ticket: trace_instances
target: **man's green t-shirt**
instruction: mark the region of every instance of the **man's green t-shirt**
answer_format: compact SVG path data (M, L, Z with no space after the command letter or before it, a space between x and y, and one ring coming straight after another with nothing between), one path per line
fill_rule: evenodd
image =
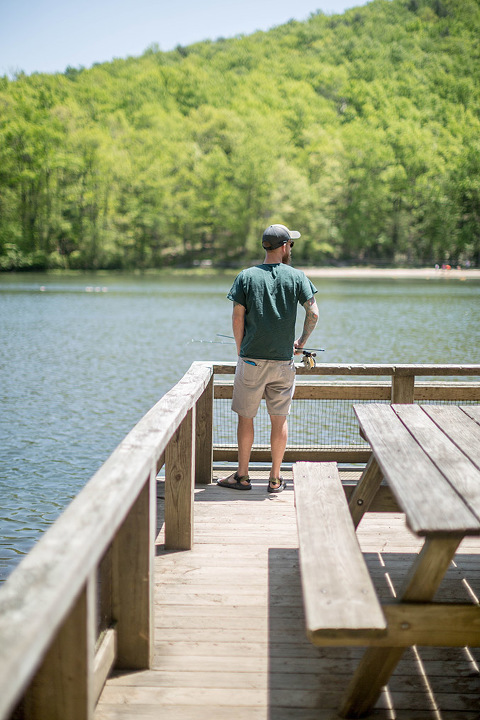
M237 276L227 298L246 307L245 320L245 332L240 351L240 356L257 359L280 360L291 360L293 356L293 344L295 340L295 327L298 303L303 305L318 291L303 272L282 263L276 264L263 264L244 270Z

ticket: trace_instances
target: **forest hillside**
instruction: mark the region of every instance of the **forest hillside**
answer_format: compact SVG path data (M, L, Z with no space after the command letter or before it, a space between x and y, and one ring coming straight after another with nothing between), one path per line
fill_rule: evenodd
M64 74L17 74L14 78L0 77L0 269L127 269L211 263L215 266L243 264L259 258L261 230L272 222L281 222L303 233L294 251L297 264L480 264L480 0L377 0L334 17L315 12L306 22L293 21L265 32L200 43L165 53L153 44L142 56L117 59L85 69L68 67Z

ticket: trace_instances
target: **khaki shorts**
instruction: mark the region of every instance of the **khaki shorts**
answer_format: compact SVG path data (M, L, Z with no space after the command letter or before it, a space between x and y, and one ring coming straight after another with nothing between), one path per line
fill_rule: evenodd
M235 375L233 393L232 410L241 416L249 418L255 417L263 395L265 395L268 414L285 416L289 414L290 408L295 386L295 368L293 360L289 361L284 361L242 358L238 358Z

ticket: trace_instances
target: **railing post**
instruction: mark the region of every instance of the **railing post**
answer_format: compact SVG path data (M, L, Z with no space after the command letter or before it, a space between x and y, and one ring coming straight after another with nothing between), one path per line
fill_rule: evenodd
M137 669L146 669L151 666L153 654L153 606L154 546L156 522L156 467L151 472L138 497L114 539L112 547L112 577L113 595L112 610L117 632L117 655L115 666L120 668Z
M210 484L212 479L213 451L213 409L214 387L214 374L196 404L196 419L195 426L196 430L195 453L195 482L199 484Z
M392 383L391 400L392 404L410 404L414 402L414 393L415 375L392 375Z
M25 720L92 720L94 712L93 669L94 665L94 651L96 628L95 614L96 596L94 578L90 577L69 614L65 619L27 691L24 700L24 716Z
M165 454L165 549L188 550L193 547L193 521L195 442L195 408L191 409L187 414L167 446Z

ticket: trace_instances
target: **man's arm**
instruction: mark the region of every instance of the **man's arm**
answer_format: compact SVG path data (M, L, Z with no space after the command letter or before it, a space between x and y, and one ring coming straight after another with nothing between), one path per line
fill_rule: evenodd
M302 334L294 343L294 347L299 349L303 348L308 339L315 327L317 323L319 315L318 307L314 295L303 305L306 313Z
M237 347L237 355L240 355L240 347L244 336L245 322L245 314L246 310L244 306L234 301L232 317L232 327L235 340Z

